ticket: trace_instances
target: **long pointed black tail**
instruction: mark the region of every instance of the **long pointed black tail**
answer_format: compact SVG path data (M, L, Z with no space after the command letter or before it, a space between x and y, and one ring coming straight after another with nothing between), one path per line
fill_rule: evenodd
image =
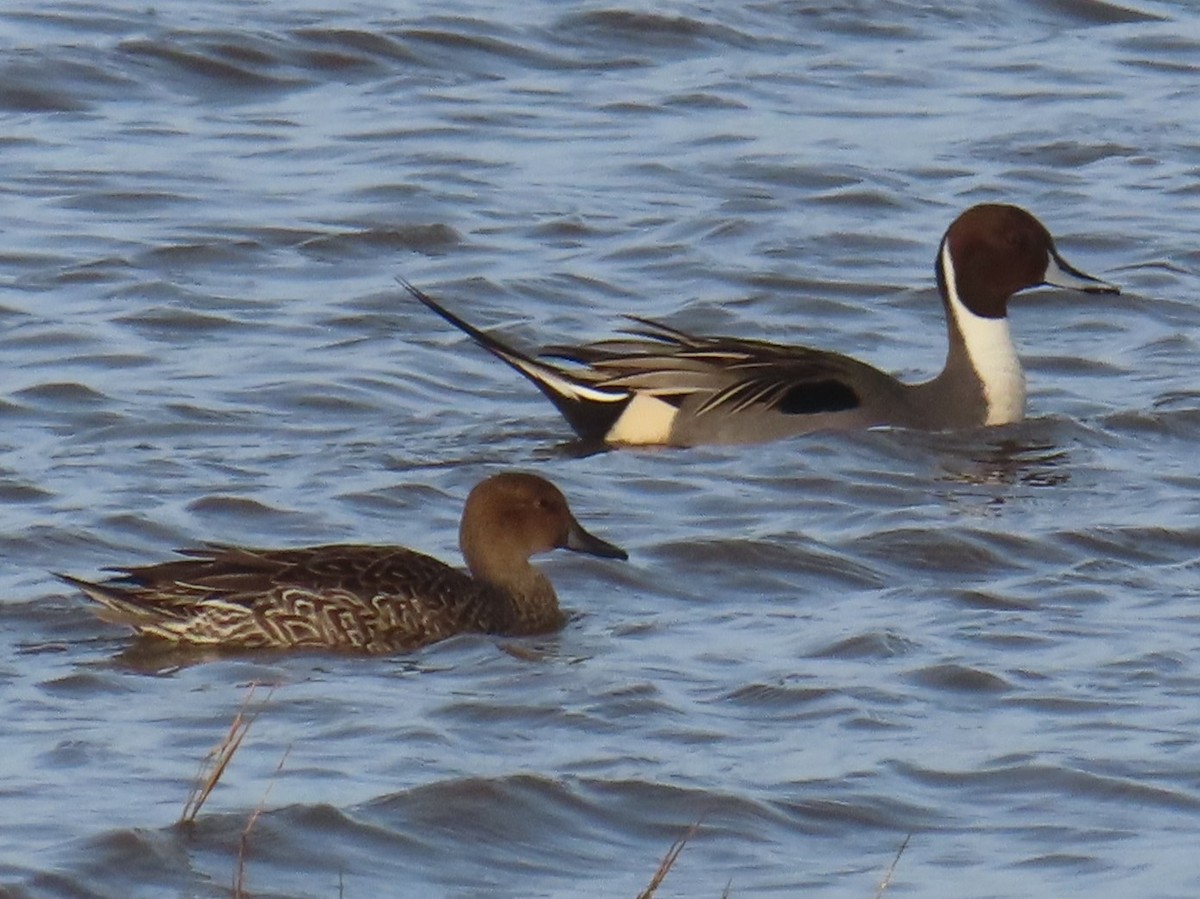
M626 390L595 387L563 370L525 354L487 334L448 310L403 278L397 277L397 281L416 299L498 358L530 380L556 407L579 436L586 440L602 440L630 402L632 395Z

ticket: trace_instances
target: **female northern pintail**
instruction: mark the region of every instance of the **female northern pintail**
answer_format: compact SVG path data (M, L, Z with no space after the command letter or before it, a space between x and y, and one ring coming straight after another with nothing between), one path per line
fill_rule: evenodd
M891 426L944 429L1019 422L1025 407L1025 376L1013 345L1006 317L1010 295L1030 287L1050 285L1096 293L1119 293L1118 288L1072 268L1057 252L1049 231L1030 213L1011 205L983 204L967 209L952 223L942 239L935 266L948 327L949 348L943 372L927 382L909 385L863 362L832 352L736 338L694 336L650 320L631 316L640 327L628 331L631 337L572 347L550 347L535 359L478 330L402 279L401 283L413 296L533 382L554 403L581 438L617 444L676 445L752 443L823 430ZM581 367L568 369L545 362L546 358L566 360Z
M331 545L308 548L268 550L220 546L180 551L189 558L148 566L117 569L122 575L98 584L59 574L102 606L101 618L132 627L139 633L185 645L237 649L266 648L338 648L376 654L411 649L467 631L515 635L549 632L564 622L551 582L527 560L533 554L559 547L610 558L627 559L626 552L586 532L574 518L562 493L548 481L531 474L503 473L479 483L468 496L460 525L460 545L470 576L431 557L397 546Z

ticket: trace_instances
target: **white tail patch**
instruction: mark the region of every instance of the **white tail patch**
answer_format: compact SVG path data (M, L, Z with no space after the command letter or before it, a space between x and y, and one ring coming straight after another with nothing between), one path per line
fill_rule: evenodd
M965 306L959 297L953 263L947 241L943 241L940 262L948 296L951 313L964 341L966 352L973 368L982 383L987 409L986 425L998 425L1021 421L1024 416L1026 397L1026 381L1024 371L1012 340L1007 318L991 319L976 315Z
M636 392L629 404L605 436L606 442L633 445L662 445L670 442L672 424L679 411L676 407L653 396Z

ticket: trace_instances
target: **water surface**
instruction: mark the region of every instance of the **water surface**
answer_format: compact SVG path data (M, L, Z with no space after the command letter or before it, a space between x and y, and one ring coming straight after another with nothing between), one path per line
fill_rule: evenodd
M383 12L370 5L205 3L57 3L0 14L0 116L0 359L0 716L6 724L0 826L0 893L17 897L227 897L249 817L246 889L276 896L631 896L643 889L669 844L702 822L658 895L870 896L908 834L889 896L1195 896L1200 888L1200 671L1197 336L1200 18L1187 2L758 3L744 6L455 2ZM1034 291L1012 311L1031 386L1027 422L981 432L824 434L753 448L572 454L569 429L539 394L403 294L396 273L521 345L610 336L632 312L692 329L831 346L915 379L937 371L945 346L931 263L942 231L959 210L980 201L1017 202L1039 215L1073 264L1125 288L1119 299ZM150 666L48 573L151 561L204 539L274 546L345 540L404 543L452 560L462 498L486 474L515 466L556 480L588 526L631 551L630 563L552 556L545 563L573 617L563 633L530 641L469 637L390 659L262 655ZM193 829L175 827L200 761L225 732L254 682L260 715Z

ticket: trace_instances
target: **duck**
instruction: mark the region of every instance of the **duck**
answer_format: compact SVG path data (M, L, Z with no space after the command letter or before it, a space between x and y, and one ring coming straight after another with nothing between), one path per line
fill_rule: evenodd
M1096 294L1119 294L1119 287L1079 271L1064 260L1046 226L1019 206L989 203L972 206L956 217L943 235L934 264L947 325L948 351L942 372L928 381L909 384L864 362L835 352L743 338L694 335L648 318L632 316L624 337L576 346L551 346L536 354L526 353L475 327L402 278L397 279L411 296L531 381L557 408L583 442L621 446L684 446L758 443L820 431L892 427L931 430L952 430L1008 424L1024 419L1027 381L1007 324L1009 299L1019 291L1044 285Z
M561 490L539 475L505 471L479 482L467 496L458 537L469 574L427 555L399 546L342 544L286 549L258 549L216 544L178 551L184 558L138 567L114 568L120 575L98 583L63 574L55 575L97 603L101 619L131 627L137 634L186 647L212 649L333 649L378 655L411 650L466 632L514 636L549 633L566 622L550 580L529 562L530 555L560 548L624 561L627 552L589 533L576 521Z

